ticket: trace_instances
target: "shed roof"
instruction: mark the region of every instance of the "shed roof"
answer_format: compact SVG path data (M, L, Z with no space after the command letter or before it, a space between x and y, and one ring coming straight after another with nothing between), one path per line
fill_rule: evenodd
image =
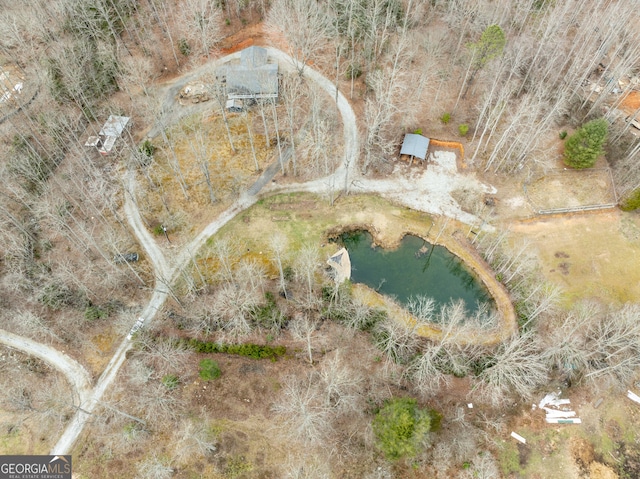
M110 115L107 121L104 125L99 133L100 136L111 137L119 137L125 128L130 119L129 117Z
M268 52L265 48L252 46L240 51L240 63L230 62L216 69L216 76L219 80L226 81L226 91L229 99L258 98L278 98L278 62L269 63Z
M430 139L418 134L406 134L401 148L400 154L404 156L404 154L420 158L420 159L425 160L429 144L429 140Z
M339 284L343 282L351 277L351 264L349 255L348 251L344 248L342 248L327 260L327 264L333 268L334 272L334 277L335 281Z

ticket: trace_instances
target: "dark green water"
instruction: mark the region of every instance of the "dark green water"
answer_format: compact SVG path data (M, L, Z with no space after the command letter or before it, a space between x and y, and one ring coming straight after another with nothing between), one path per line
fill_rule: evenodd
M467 311L474 314L478 309L478 303L492 302L491 296L483 284L470 273L459 258L441 246L433 246L419 237L408 235L404 237L396 250L386 250L380 247L371 248L372 238L367 230L342 234L339 239L349 252L352 268L351 282L363 283L383 294L394 297L402 304L406 304L409 298L419 296L427 296L435 299L438 308L454 300L464 299Z

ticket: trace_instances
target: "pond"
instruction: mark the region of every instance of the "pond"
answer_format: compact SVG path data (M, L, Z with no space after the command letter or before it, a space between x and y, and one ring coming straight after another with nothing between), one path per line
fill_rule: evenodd
M468 311L474 314L478 309L480 303L493 303L491 296L484 284L473 275L465 266L462 260L441 246L434 246L417 236L407 235L402 239L398 249L388 250L378 247L372 247L372 236L368 231L345 232L337 238L349 252L352 267L351 282L362 283L382 294L393 297L405 306L411 297L424 296L434 298L438 309L452 301L463 300Z

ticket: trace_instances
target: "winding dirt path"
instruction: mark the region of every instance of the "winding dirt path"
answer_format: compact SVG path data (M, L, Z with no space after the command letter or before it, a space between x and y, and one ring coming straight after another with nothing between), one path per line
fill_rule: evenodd
M190 243L183 247L172 264L166 259L162 251L144 225L138 209L135 195L136 189L135 177L132 172L128 172L125 181L125 212L127 220L154 267L156 282L153 295L145 309L140 315L143 325L149 324L164 304L171 291L171 286L184 268L188 266L207 239L238 214L253 205L258 199L256 195L260 188L253 188L256 194L243 193L232 205L209 224ZM94 389L84 396L83 408L77 410L62 436L50 453L60 455L69 453L105 392L115 379L126 358L126 353L132 348L132 342L125 338L118 348L97 382ZM149 132L148 137L158 136L160 131L183 116L190 114L194 108L183 109L176 113L173 108L178 91L187 83L205 73L213 72L217 66L241 55L237 52L213 61L175 82L166 91L161 118ZM340 92L338 96L338 107L343 119L345 142L345 156L343 164L333 176L344 177L344 185L348 185L348 179L355 169L359 148L357 125L354 112L345 97ZM319 73L306 66L304 76L317 83L334 98L337 98L335 88L331 82ZM269 46L268 53L278 60L281 68L294 70L296 61L285 53ZM259 184L266 184L269 182L261 179Z
M25 337L19 336L5 330L0 330L0 343L17 350L36 357L47 363L59 371L65 376L72 387L74 393L73 402L74 406L78 408L85 408L91 394L91 378L86 369L76 361L62 352L54 348Z
M249 191L244 193L226 210L210 223L190 242L182 248L173 261L168 260L144 225L136 203L136 181L132 172L128 172L125 181L125 213L128 221L154 267L156 283L153 294L148 304L139 317L144 325L150 324L171 293L171 286L194 258L207 239L213 235L238 214L253 205L258 199L257 195L263 186L267 185L263 194L274 194L284 191L307 191L321 193L343 191L347 194L352 188L358 192L376 193L392 197L407 206L431 213L446 214L453 212L456 219L478 225L478 219L463 212L459 208L438 208L439 195L425 207L420 200L430 191L421 189L415 194L414 203L406 200L412 196L406 192L416 187L415 178L408 184L394 180L372 180L362 178L358 172L357 165L360 149L358 127L355 114L348 101L335 87L331 81L307 65L304 69L304 76L317 84L335 100L343 121L344 147L344 157L342 163L332 175L311 182L272 187L268 178L262 177ZM132 342L125 337L91 392L83 396L83 409L78 409L62 436L50 453L59 455L69 453L105 392L114 381L126 358L126 353L132 348ZM178 80L166 89L161 116L146 136L155 137L165 128L182 117L198 110L197 106L177 110L173 109L177 92L187 83L206 73L213 73L220 64L239 57L240 53L236 52L210 62ZM266 47L270 56L277 59L281 68L290 71L296 71L297 61L285 53L273 47ZM447 196L451 191L451 186L446 191ZM442 181L450 181L449 177Z

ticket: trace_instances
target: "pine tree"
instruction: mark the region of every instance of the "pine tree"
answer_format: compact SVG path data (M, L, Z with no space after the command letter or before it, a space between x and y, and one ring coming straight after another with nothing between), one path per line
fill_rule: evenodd
M468 75L468 79L465 79L465 84L462 96L464 100L471 84L474 82L476 76L483 67L491 60L499 56L503 53L506 42L506 38L504 32L499 25L489 25L483 32L479 41L468 45L472 54L472 58Z
M412 457L416 455L431 429L431 416L428 412L417 407L417 400L410 398L394 398L386 402L384 406L376 415L373 422L373 430L376 437L378 446L389 460L396 460L402 457Z
M566 140L564 155L564 163L568 166L578 169L588 168L594 165L599 156L603 154L603 146L607 137L608 123L604 118L593 120L587 123L580 128Z

